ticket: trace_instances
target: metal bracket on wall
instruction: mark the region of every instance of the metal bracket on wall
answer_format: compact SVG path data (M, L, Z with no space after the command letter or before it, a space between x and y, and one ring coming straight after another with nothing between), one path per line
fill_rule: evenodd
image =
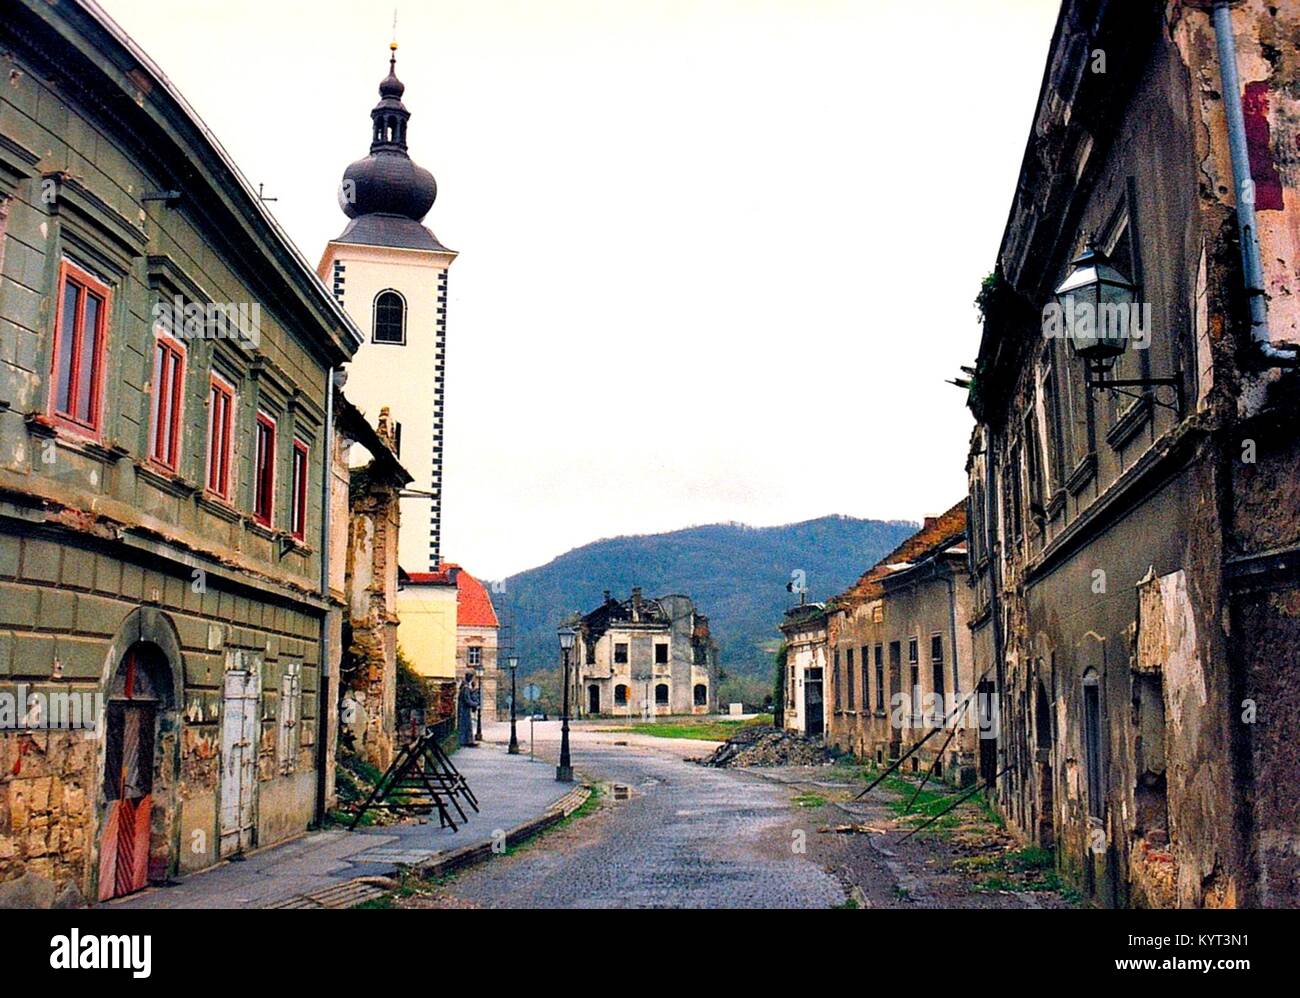
M1090 369L1085 383L1089 390L1106 390L1139 400L1146 398L1152 403L1172 411L1181 416L1183 409L1183 395L1181 379L1175 377L1143 379L1108 379L1104 377L1104 372ZM1125 388L1170 388L1173 394L1173 402L1162 401L1157 391L1142 394L1125 390Z

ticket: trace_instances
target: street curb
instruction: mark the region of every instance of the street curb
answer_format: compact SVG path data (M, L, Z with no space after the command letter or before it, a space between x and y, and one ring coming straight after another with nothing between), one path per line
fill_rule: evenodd
M410 871L423 879L433 878L485 862L494 856L494 840L440 853L409 867ZM582 806L591 797L591 790L586 786L578 786L555 802L542 815L518 825L506 831L504 840L507 844L522 842L557 824Z

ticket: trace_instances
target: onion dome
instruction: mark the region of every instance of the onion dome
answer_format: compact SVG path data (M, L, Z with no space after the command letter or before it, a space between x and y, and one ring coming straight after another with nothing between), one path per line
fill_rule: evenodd
M420 223L432 206L437 196L437 184L432 174L412 161L407 153L407 130L410 114L401 100L405 88L395 73L396 42L391 45L389 73L379 86L380 100L371 111L373 127L370 154L346 167L340 191L340 207L349 218L355 219L368 215L398 216Z

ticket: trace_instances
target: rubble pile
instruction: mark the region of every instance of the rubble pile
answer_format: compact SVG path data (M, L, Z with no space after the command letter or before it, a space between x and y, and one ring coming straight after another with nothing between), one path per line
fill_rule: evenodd
M702 760L703 765L717 767L811 766L830 764L833 756L819 741L791 732L765 725L755 725L743 728L724 743L707 759Z

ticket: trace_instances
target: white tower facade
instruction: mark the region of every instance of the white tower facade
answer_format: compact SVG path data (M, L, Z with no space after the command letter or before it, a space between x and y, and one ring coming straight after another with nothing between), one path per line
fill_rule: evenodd
M381 100L372 111L371 154L347 167L340 189L340 205L350 220L342 234L328 243L317 271L367 338L348 368L346 395L373 420L385 405L398 425L401 462L414 477L411 491L424 494L402 499L399 556L401 566L411 573L438 572L441 562L441 513L448 270L457 253L442 245L422 221L436 199L437 187L432 174L412 162L405 145L410 114L400 100L405 88L396 77L394 52L388 77L379 85Z

